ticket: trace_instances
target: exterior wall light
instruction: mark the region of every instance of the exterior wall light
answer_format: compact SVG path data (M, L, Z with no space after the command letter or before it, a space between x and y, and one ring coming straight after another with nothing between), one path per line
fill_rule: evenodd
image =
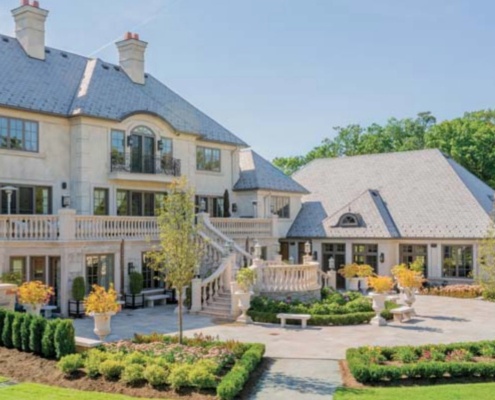
M309 241L306 241L305 245L304 243L304 250L305 254L309 256L311 252L311 243Z
M381 253L380 254L380 263L384 263L385 261L385 256L383 252Z
M62 207L65 208L69 207L71 202L70 200L70 196L68 195L63 195L62 197L61 204L62 202Z
M128 265L128 275L133 274L131 273L135 272L135 267L133 263L134 262L129 262Z

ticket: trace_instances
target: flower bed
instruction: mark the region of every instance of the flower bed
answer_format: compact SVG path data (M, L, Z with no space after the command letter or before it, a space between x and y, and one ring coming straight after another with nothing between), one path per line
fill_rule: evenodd
M420 293L424 295L430 295L450 297L459 298L476 298L482 296L483 292L483 288L478 285L474 285L460 284L458 285L436 286L428 287L421 289Z
M351 349L347 350L346 357L349 368L356 380L362 383L388 383L392 381L400 381L408 379L428 379L471 378L475 379L486 378L495 378L495 341L482 341L480 342L458 343L443 345L406 346L392 347L374 347L370 346Z
M120 381L130 386L148 385L157 389L170 388L174 390L185 388L214 391L222 399L232 399L242 390L250 375L262 359L265 349L263 344L246 344L234 341L221 342L211 337L198 335L193 338L185 338L182 346L176 337L153 334L144 336L137 334L133 340L106 344L100 348L91 350L81 355L70 355L61 359L58 366L70 379L84 371L90 378L111 381Z
M302 303L298 301L279 301L273 300L263 297L256 297L251 300L251 309L247 312L255 322L279 323L281 321L275 316L279 313L310 314L311 318L307 321L309 325L325 326L328 325L351 325L367 323L376 315L372 308L372 300L356 292L350 292L342 294L338 292L327 290L322 290L322 300L318 302L306 303ZM391 302L386 302L386 309L381 315L386 319L392 319L391 309L398 306ZM288 320L289 325L292 322L297 323L297 321Z

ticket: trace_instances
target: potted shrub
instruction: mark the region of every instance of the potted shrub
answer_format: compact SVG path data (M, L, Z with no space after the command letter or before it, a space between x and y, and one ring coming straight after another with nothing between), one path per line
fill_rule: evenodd
M120 310L120 306L117 301L117 293L114 289L112 283L107 291L105 288L98 285L93 285L91 293L87 297L84 302L84 305L86 314L93 317L95 323L94 332L102 341L110 334L111 330L110 324L111 322L111 317Z
M403 295L405 304L406 303L410 308L415 301L415 292L421 288L425 280L421 272L415 271L408 268L404 268L395 268L393 271L396 280L398 284L400 290Z
M366 264L358 265L358 269L357 274L359 283L358 283L360 291L365 291L368 287L368 278L373 275L374 271L372 267L371 266Z
M132 272L129 276L129 287L130 295L125 295L125 306L134 309L141 307L144 307L144 294L141 293L143 289L143 283L144 279L142 274L138 272ZM128 297L130 297L130 301L128 303Z
M81 275L73 279L72 286L72 301L69 301L69 315L73 315L77 318L84 316L82 308L83 302L86 292L85 280ZM75 309L74 311L70 305L75 304Z
M338 270L338 273L346 279L346 286L348 290L358 291L359 287L359 281L358 277L359 265L355 263L350 264L346 264L342 268Z
M373 301L373 309L376 313L376 316L369 323L380 326L383 326L387 324L386 320L381 316L381 312L385 309L385 302L387 295L392 289L394 287L394 283L392 278L387 276L378 276L376 275L368 277L368 284L373 290L370 296Z
M242 313L236 321L246 323L251 322L251 318L246 314L250 307L250 302L252 293L251 290L256 280L256 274L255 270L248 268L243 268L238 271L236 278L237 288L235 294L238 300L238 306Z
M42 306L48 303L50 299L50 296L54 293L52 288L44 284L40 281L31 281L23 283L17 290L20 305L21 303L25 309L27 313L39 316Z

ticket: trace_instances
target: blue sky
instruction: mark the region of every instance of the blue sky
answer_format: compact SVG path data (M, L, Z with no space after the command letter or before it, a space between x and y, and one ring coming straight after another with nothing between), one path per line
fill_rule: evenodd
M432 111L440 120L461 115L466 111L492 107L495 96L495 2L487 0L421 0L409 1L383 0L122 0L40 0L41 6L51 11L47 25L47 45L80 54L88 55L121 37L127 30L136 30L149 44L147 55L147 70L185 98L249 143L266 158L304 153L334 133L332 127L355 123L383 123L390 117L408 117L422 111ZM13 25L10 10L19 4L17 0L2 0L0 6L0 33L13 34ZM113 43L95 55L105 60L117 63L117 51Z

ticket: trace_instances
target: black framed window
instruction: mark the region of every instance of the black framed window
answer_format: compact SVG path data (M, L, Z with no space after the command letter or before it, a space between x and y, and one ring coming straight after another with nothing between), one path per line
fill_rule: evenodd
M112 167L120 166L124 166L125 162L125 131L113 130L111 132L111 163Z
M18 274L21 276L22 282L26 281L27 274L26 263L26 257L11 257L10 260L10 272Z
M162 156L171 157L173 156L173 140L169 138L166 138L162 137L161 140L161 154Z
M151 192L142 192L123 190L117 190L116 200L117 204L117 215L136 216L153 216L157 215L157 210L163 207L165 200L166 192L159 193Z
M377 272L378 264L378 245L374 244L353 244L353 262L360 264L365 264L369 265L373 268L375 272Z
M109 215L109 208L108 203L109 205L108 199L109 193L108 189L100 188L95 188L93 194L93 211L94 215Z
M51 214L52 210L52 203L51 188L38 186L24 186L14 185L18 189L13 191L11 195L10 212L12 214ZM0 214L8 214L8 196L5 190L0 192ZM0 188L4 186L12 186L12 185L0 183Z
M216 218L220 218L224 217L224 198L219 196L195 195L195 204L197 212L201 212L202 202L204 206L203 211L207 213L212 217Z
M39 152L39 125L37 122L20 119L4 117L0 117L0 148L33 152Z
M97 284L104 287L106 289L108 289L111 283L114 283L114 258L113 254L101 254L99 255L90 255L86 256L86 274L87 292L91 291L92 285Z
M469 245L445 245L443 248L443 264L442 273L443 277L464 278L470 278L473 270L473 246Z
M197 148L197 170L220 172L221 170L221 150L216 148L211 148L199 146Z
M40 281L44 283L46 283L46 258L43 256L39 257L30 257L30 280L36 281Z
M400 258L400 262L404 264L409 265L417 260L421 260L423 264L424 268L423 272L426 277L428 261L427 252L427 245L417 245L401 244L399 248Z
M144 289L152 289L161 288L165 286L163 280L158 279L160 273L152 268L148 264L148 259L146 253L142 253L142 264L143 286Z
M280 196L272 196L271 199L271 209L273 213L277 215L281 218L290 218L290 197Z

